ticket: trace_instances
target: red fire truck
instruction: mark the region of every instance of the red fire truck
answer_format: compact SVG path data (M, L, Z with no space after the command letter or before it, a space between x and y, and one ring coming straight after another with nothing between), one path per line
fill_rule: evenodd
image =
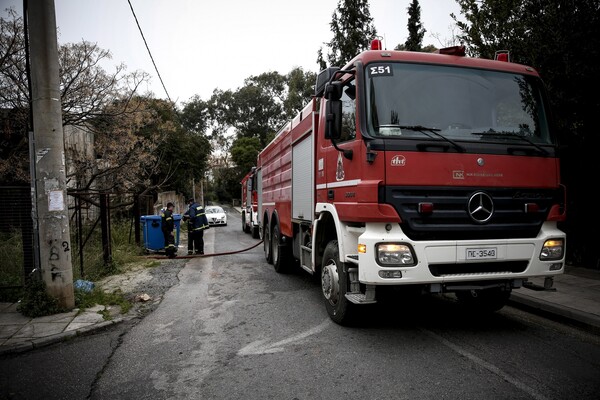
M431 294L454 293L458 301L477 311L497 311L505 305L513 289L532 286L531 277L544 277L544 289L551 289L553 276L564 272L566 236L556 225L565 219L565 189L560 183L558 145L543 84L534 68L510 62L508 53L500 52L494 60L465 57L464 47L459 46L428 53L383 50L376 40L371 47L354 58L342 69L333 66L318 73L314 97L295 118L283 126L269 145L258 156L257 169L258 210L266 260L280 273L297 264L311 274L319 274L326 309L333 320L344 325L354 318L358 305L375 303L384 293L411 288Z
M257 213L258 209L257 194L256 169L254 166L249 173L247 173L241 181L241 190L242 228L245 233L252 233L253 238L259 238L259 227Z

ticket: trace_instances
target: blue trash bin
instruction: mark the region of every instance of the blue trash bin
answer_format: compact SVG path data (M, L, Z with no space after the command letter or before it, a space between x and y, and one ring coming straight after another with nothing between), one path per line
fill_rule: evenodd
M162 225L162 218L158 215L148 215L139 217L142 227L144 248L148 251L163 251L165 246L164 238L161 227ZM175 229L175 246L178 247L179 243L180 230L181 214L173 214Z

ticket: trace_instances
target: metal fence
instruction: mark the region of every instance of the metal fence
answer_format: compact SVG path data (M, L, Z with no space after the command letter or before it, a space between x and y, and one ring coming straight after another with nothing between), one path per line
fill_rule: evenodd
M86 193L69 191L67 198L71 239L73 276L77 278L87 278L91 264L95 263L110 267L112 260L112 214L116 215L120 221L129 221L129 243L141 244L140 215L153 214L154 201L152 196L136 196L133 206L121 207L114 210L111 206L111 200L116 197L108 193ZM34 242L35 234L34 218L32 216L32 189L28 186L0 186L0 204L2 208L0 215L0 289L11 289L23 287L27 279L35 269L38 249Z
M32 203L31 188L27 186L1 186L0 191L0 204L2 208L0 215L0 289L21 287L24 283L26 278L35 269L34 252L34 229L32 215Z

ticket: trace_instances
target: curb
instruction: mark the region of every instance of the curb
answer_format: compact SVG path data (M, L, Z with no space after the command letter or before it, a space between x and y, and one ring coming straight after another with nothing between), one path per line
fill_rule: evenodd
M122 322L125 318L118 318L116 319L102 322L73 330L31 340L25 341L11 345L1 346L0 349L0 356L8 354L14 354L21 353L53 344L58 343L77 336L82 336Z
M580 327L585 327L595 332L600 332L600 319L587 313L576 310L571 308L546 301L542 299L533 299L529 296L520 294L513 291L508 304L542 316L556 320L568 321L575 324Z

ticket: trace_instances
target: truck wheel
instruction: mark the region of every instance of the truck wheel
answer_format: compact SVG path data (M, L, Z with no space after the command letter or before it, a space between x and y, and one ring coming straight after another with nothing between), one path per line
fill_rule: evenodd
M264 227L263 232L263 244L266 261L270 264L274 263L273 262L273 260L271 238L270 230L268 225L267 223Z
M242 213L242 228L243 232L248 233L251 231L246 223L245 213Z
M337 239L328 243L324 251L321 272L321 286L325 301L325 305L330 318L335 322L341 325L349 324L352 320L356 307L345 296L348 290L348 279L347 272L344 272L343 265L339 259L339 252Z
M275 223L272 234L272 252L273 264L276 272L281 273L285 273L289 271L289 248L287 244L283 245L281 243L281 237L279 225L278 223Z
M457 291L455 294L459 302L463 304L473 311L486 313L495 312L504 307L508 301L511 291L500 288L495 288L491 289Z
M254 226L251 228L252 234L252 238L258 239L259 237L260 239L260 235L258 226Z

